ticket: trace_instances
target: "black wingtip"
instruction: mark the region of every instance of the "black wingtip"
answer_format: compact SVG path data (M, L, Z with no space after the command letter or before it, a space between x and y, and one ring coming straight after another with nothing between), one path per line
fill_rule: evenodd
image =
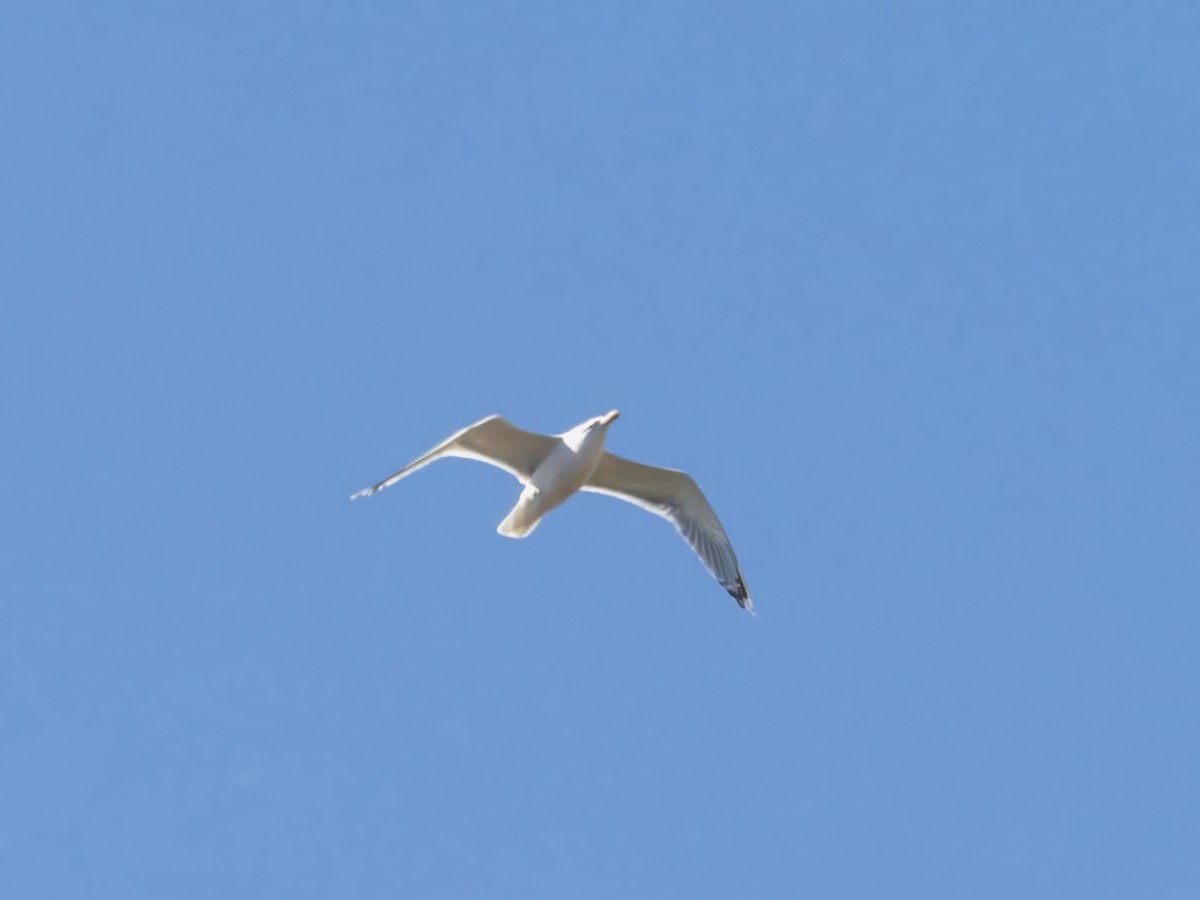
M735 600L741 608L745 609L753 614L754 612L754 607L743 579L739 576L737 584L733 588L727 587L727 591Z

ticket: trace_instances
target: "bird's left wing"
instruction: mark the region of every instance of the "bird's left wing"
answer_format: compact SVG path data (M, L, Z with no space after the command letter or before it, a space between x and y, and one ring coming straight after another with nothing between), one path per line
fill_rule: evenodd
M647 466L605 451L596 470L581 490L610 495L634 504L671 521L711 573L744 609L753 612L753 605L731 544L716 514L696 483L689 475L681 471Z
M493 415L457 432L392 476L351 496L352 500L378 492L428 464L444 457L468 458L487 463L507 471L523 483L527 482L539 464L550 454L558 439L520 429L498 415Z

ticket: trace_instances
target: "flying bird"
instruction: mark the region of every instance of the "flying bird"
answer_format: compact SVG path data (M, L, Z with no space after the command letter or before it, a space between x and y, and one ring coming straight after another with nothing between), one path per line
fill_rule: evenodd
M717 516L693 478L681 471L644 465L607 452L603 447L609 426L619 417L619 411L613 410L558 435L544 435L520 429L498 415L490 416L456 433L390 477L351 496L351 501L377 492L442 457L460 457L484 462L509 472L524 486L518 501L497 529L499 534L515 539L529 536L545 515L580 490L609 495L633 504L671 521L706 567L741 607L753 613L753 605L733 549Z

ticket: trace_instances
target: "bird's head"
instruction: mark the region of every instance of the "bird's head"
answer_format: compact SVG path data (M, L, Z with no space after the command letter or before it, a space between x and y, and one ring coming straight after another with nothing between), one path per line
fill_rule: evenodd
M572 449L578 452L583 446L603 446L608 427L619 415L618 411L612 410L606 414L586 420L560 436Z
M594 419L589 424L589 428L604 427L608 426L619 417L619 411L614 409L605 414Z

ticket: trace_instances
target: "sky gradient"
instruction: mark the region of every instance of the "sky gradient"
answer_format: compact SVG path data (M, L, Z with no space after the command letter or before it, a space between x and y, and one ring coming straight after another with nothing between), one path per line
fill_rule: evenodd
M4 521L0 533L0 867L9 897L34 898L488 897L1193 898L1200 892L1200 467L1199 14L1194 4L802 4L10 3L0 37L6 139L0 143L0 370ZM639 461L689 470L717 509L736 548L759 615L742 613L665 522L607 497L577 496L521 542L494 533L520 489L505 473L460 459L437 463L369 501L346 501L464 425L495 412L524 427L553 433L617 407L607 446Z

